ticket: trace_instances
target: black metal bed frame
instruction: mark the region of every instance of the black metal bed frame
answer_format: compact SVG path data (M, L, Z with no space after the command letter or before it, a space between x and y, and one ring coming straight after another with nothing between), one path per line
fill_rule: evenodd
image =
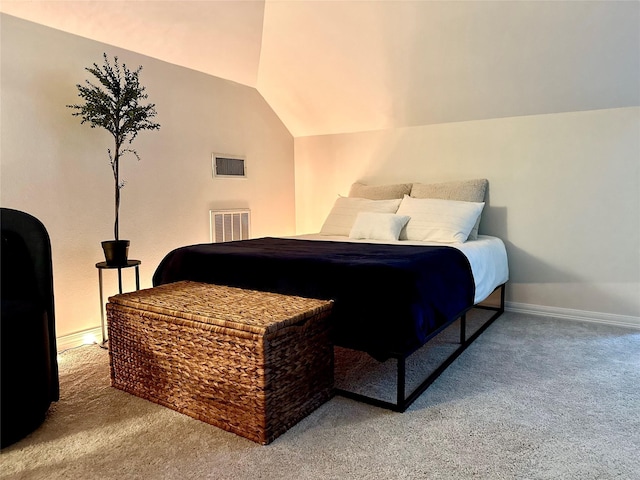
M429 387L460 354L504 312L505 294L505 283L495 288L494 292L500 289L500 302L498 307L476 304L466 309L450 321L440 327L429 335L425 344L460 318L460 346L453 352L418 386L408 395L406 395L406 359L413 354L416 350L406 353L391 353L388 357L397 359L397 397L396 404L358 393L338 388L334 390L337 395L363 402L372 405L402 413ZM477 331L467 338L466 333L466 313L473 308L494 311L493 315L480 326Z

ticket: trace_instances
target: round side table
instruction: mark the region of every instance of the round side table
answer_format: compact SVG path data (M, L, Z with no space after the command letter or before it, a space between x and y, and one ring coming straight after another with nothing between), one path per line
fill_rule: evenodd
M141 261L132 259L127 261L128 264L116 266L108 265L105 261L96 263L96 268L98 269L99 281L100 303L101 321L102 341L101 346L105 345L108 340L105 327L105 304L103 298L103 281L102 274L103 270L107 270L118 269L118 279L119 293L123 294L122 281L122 269L134 267L135 271L136 290L140 290L139 273L139 268Z

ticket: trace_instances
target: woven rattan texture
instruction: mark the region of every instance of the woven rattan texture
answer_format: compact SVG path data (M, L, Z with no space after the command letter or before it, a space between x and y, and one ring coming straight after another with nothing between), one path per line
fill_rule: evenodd
M288 325L294 324L318 313L331 308L330 301L291 296L268 292L249 290L226 286L186 281L183 281L110 297L109 302L194 321L256 333L268 333Z
M194 321L145 309L146 303L136 308L110 302L107 307L112 386L263 444L269 443L330 398L333 393L333 349L330 342L328 317L332 303L325 302L329 308L319 308L315 300L303 299L309 301L309 310L300 305L292 315L306 319L292 324L286 320L276 325L274 334L254 333L221 326L208 322ZM175 299L166 289L144 294L145 301L156 293L158 303L167 302L166 294ZM215 307L210 303L208 312L215 314ZM197 290L201 291L199 284L189 284ZM279 296L282 302L290 297ZM225 311L231 308L225 303ZM208 286L217 290L219 286Z

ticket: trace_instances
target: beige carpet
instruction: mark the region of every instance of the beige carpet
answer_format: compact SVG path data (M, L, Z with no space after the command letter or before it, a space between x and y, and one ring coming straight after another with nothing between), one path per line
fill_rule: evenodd
M486 331L403 415L338 397L331 400L271 444L262 446L110 387L107 352L94 345L67 351L60 358L61 400L53 405L44 424L30 436L3 450L0 456L0 479L468 479L639 479L640 471L640 331L507 313ZM394 386L384 378L389 365L379 365L364 358L346 358L341 354L338 382L359 383L358 389L388 395ZM448 343L446 339L432 349L431 355Z

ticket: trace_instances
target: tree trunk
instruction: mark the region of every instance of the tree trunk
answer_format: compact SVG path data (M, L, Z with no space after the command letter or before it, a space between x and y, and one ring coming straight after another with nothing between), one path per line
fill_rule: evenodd
M115 182L115 211L114 234L115 240L119 240L119 214L120 196L119 173L119 146L116 146L116 150L114 156L114 162L113 167Z

